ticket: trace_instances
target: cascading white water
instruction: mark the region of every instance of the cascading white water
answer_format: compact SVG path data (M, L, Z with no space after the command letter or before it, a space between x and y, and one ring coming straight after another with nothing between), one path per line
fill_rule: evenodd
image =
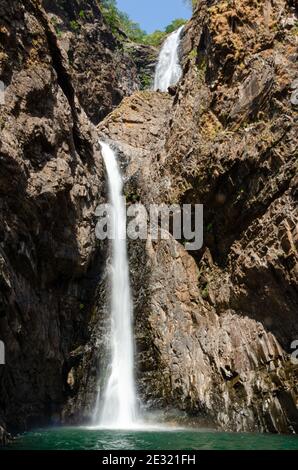
M111 295L111 359L108 372L108 378L102 395L101 391L98 396L95 413L95 424L105 428L126 429L138 427L137 401L134 377L134 349L133 326L133 307L130 289L129 271L126 240L126 212L125 201L122 195L123 184L115 153L106 143L100 142L103 157L107 171L112 212L113 239L112 244ZM165 42L159 56L155 77L154 89L166 92L169 86L174 85L178 82L182 74L178 53L181 33L183 26L170 35Z
M154 87L155 91L159 90L166 93L169 87L177 84L182 75L182 70L179 61L179 51L180 38L183 27L182 25L179 29L170 34L164 43L160 52L157 65L155 74Z
M137 403L134 379L134 349L133 326L133 307L130 288L129 270L126 241L126 211L125 202L122 192L123 184L115 153L106 143L100 142L103 157L107 171L109 186L113 233L112 248L111 293L111 362L109 366L109 374L102 399L98 401L97 408L98 424L103 427L128 429L134 426L137 420Z

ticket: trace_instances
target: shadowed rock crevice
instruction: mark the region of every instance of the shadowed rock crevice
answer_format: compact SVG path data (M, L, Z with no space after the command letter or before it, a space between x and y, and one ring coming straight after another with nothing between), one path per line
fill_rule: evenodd
M80 104L91 120L96 125L121 102L124 97L133 93L143 86L148 84L157 53L154 47L133 44L120 30L118 34L119 38L115 37L110 28L106 23L100 9L100 2L93 0L86 2L82 0L68 2L67 5L62 1L43 0L43 4L51 24L56 33L59 45L68 58L70 75Z

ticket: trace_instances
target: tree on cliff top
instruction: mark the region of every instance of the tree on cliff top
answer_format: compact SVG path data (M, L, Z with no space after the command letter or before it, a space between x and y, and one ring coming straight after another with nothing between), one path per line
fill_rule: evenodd
M186 23L186 20L181 18L173 20L165 29L164 31L157 30L150 34L147 34L146 31L142 30L139 24L131 20L127 14L118 9L116 0L101 0L101 9L104 17L116 36L122 30L132 41L148 45L159 46L167 35Z

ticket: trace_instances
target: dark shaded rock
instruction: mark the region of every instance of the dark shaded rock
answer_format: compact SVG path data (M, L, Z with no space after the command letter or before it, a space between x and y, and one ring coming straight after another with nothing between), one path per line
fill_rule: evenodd
M133 43L134 42L126 42L125 45L125 49L133 59L136 65L140 82L141 88L143 90L152 89L154 82L155 68L158 56L159 51L156 47Z
M91 267L100 261L95 257L94 210L101 198L103 171L96 133L78 102L67 61L44 11L36 1L0 1L1 14L0 25L0 78L6 85L5 104L0 107L1 118L0 141L0 296L1 300L0 337L5 344L6 364L0 367L0 415L9 430L22 430L31 426L59 420L61 406L65 399L63 368L69 353L87 340L88 304L94 275Z
M87 1L81 0L73 0L66 2L62 0L43 0L43 4L48 14L49 20L56 32L60 46L67 55L74 88L80 103L93 123L97 124L120 103L124 96L129 95L138 90L140 84L136 65L131 55L126 52L122 43L114 36L104 20L100 8L100 3L96 0Z
M175 96L177 91L177 87L173 86L172 86L168 88L168 92L171 96Z
M8 445L13 439L11 435L0 425L0 447Z

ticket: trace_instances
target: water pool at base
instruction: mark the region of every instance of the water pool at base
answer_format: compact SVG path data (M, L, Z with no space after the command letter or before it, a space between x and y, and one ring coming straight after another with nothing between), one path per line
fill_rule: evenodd
M21 435L5 449L12 450L293 450L298 449L298 436L294 435L256 434L229 433L206 430L176 430L126 431L106 430L82 428L53 428L32 431Z

